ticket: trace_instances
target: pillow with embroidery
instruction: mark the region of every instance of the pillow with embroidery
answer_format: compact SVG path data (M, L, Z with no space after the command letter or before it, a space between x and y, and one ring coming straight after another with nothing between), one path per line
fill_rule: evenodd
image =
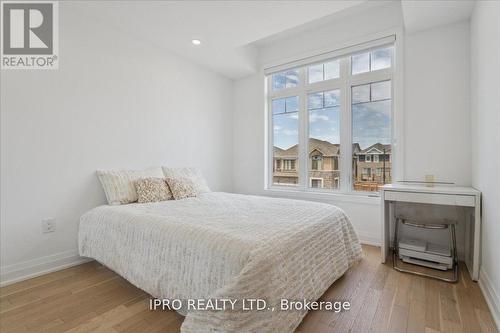
M172 193L165 179L163 178L141 178L135 182L135 186L138 198L138 202L140 203L157 202L169 200L173 199Z
M189 178L181 177L176 178L166 178L166 181L169 186L173 196L175 200L177 200L192 197L197 197L198 193L196 184Z

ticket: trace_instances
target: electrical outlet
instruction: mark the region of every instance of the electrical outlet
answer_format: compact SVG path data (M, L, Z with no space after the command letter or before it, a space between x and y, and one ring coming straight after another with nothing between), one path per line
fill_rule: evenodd
M56 222L55 218L44 218L46 219L42 219L41 225L42 233L51 233L56 231Z

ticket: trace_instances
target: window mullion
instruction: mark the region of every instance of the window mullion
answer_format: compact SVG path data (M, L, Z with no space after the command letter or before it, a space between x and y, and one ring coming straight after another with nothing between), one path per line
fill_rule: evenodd
M299 95L299 186L302 190L306 190L308 185L308 161L307 157L308 143L308 125L307 102L307 94L305 90L307 77L306 70L305 68L301 68L299 72L299 86L301 87Z
M342 192L346 192L350 191L351 185L351 155L350 157L352 144L351 133L350 97L349 77L350 75L350 58L348 57L341 60L341 73L340 77L342 78L341 97L341 110L340 114L341 118L340 146L340 189Z
M267 121L267 136L268 142L267 162L266 179L265 183L268 188L273 185L274 155L274 131L273 129L274 125L273 118L273 114L271 106L271 102L272 98L269 93L272 89L272 76L268 76L266 79L266 95Z

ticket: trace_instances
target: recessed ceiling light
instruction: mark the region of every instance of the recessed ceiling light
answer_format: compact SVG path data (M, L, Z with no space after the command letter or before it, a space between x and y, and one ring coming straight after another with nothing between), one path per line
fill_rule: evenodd
M192 42L193 45L200 45L201 43L201 41L197 39L193 39Z

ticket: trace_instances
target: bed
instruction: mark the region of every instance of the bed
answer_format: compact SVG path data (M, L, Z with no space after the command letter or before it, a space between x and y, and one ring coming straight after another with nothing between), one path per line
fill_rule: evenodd
M317 300L333 282L343 275L362 255L361 246L352 225L342 210L332 205L304 201L214 192L208 192L193 198L143 204L136 203L118 206L101 206L93 209L81 217L79 232L79 254L99 261L154 297L185 300L194 298L211 299L265 299L269 308L278 307L281 299L298 300ZM237 305L235 310L187 311L181 332L293 332L307 311L281 310L246 311Z

